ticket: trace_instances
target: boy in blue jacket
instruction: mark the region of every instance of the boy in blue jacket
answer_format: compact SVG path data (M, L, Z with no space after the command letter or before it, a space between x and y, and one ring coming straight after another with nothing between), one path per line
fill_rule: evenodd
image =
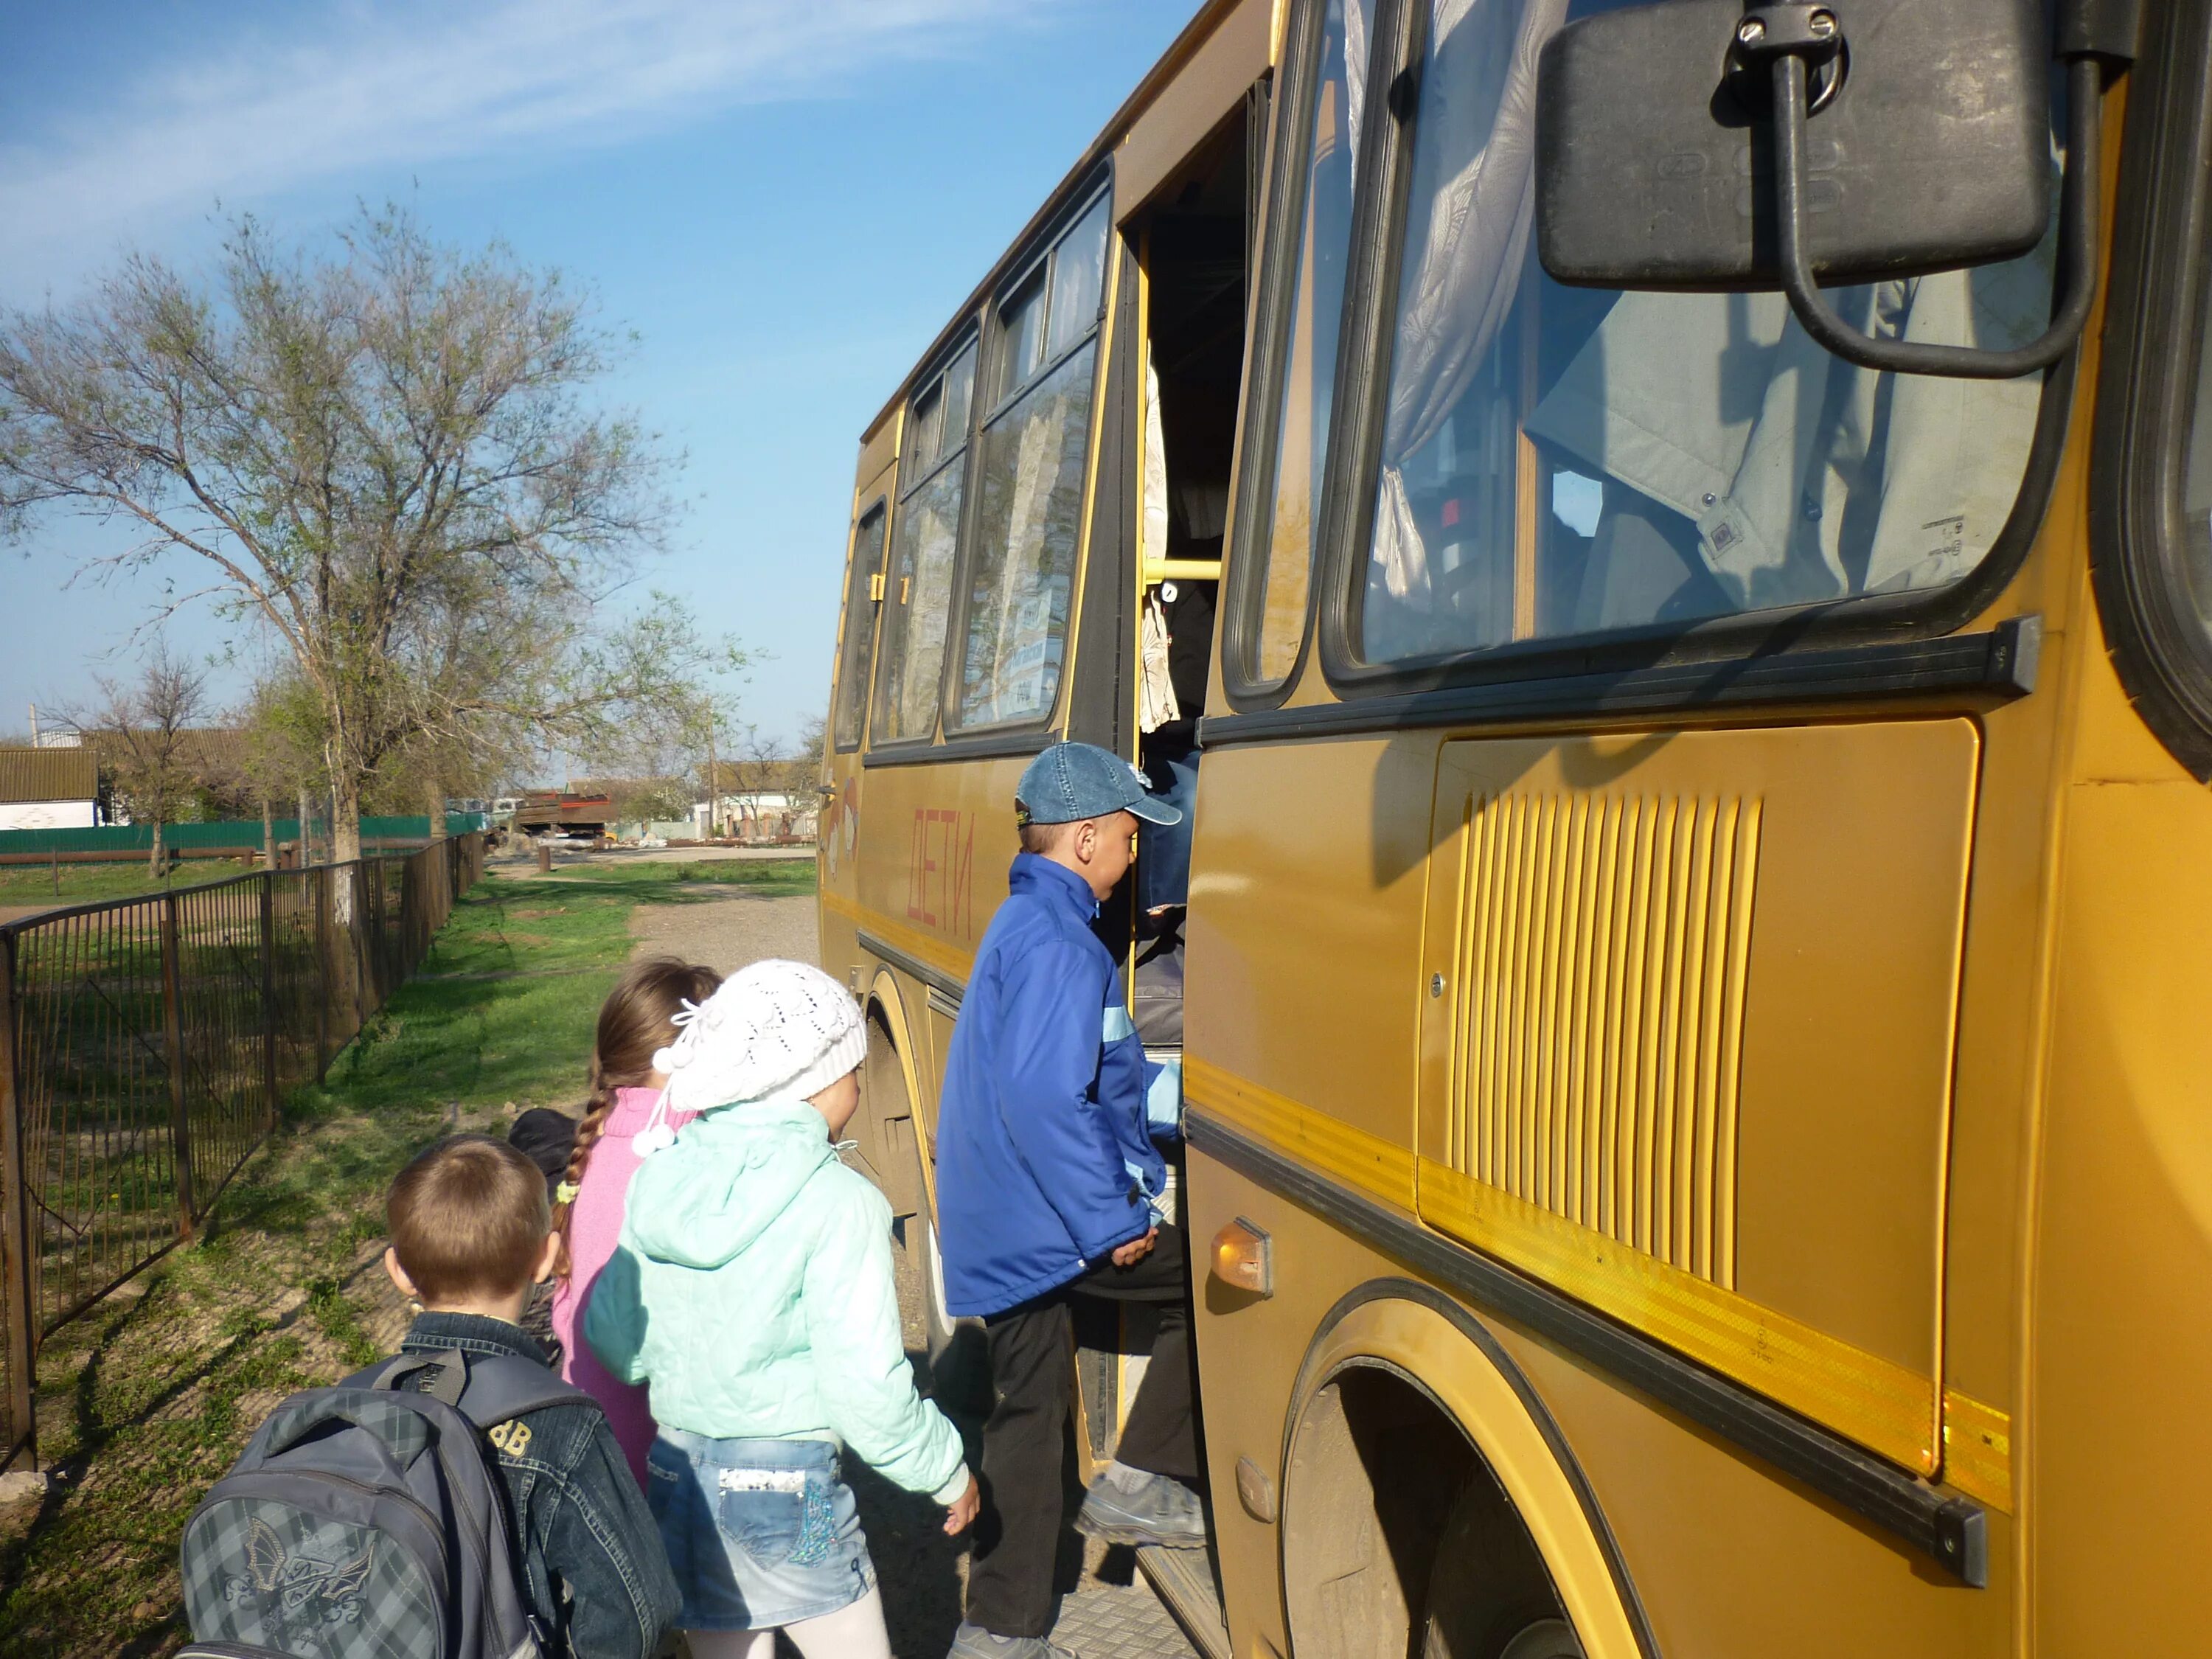
M1113 1463L1087 1495L1078 1526L1109 1541L1204 1547L1204 1513L1189 1485L1200 1474L1192 1411L1186 1255L1181 1229L1160 1220L1152 1203L1164 1189L1165 1164L1147 1128L1147 1067L1113 957L1090 928L1099 906L1128 870L1138 820L1172 826L1182 812L1149 796L1136 769L1101 748L1066 742L1046 750L1024 772L1015 800L1023 848L1010 871L1010 896L986 929L950 1047L938 1131L936 1194L948 1310L985 1319L995 1402L982 1437L987 1511L969 1575L966 1614L947 1659L1048 1659L1054 1571L1062 1518L1063 1437L1073 1375L1069 1298L1079 1294L1156 1304L1158 1335Z

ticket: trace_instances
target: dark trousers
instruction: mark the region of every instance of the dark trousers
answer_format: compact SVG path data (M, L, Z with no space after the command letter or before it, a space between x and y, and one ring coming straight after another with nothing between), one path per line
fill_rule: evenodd
M995 1406L983 1432L982 1470L985 1508L969 1579L966 1617L986 1630L1005 1637L1044 1637L1052 1623L1054 1574L1063 1522L1064 1438L1074 1374L1070 1299L1078 1295L1155 1304L1159 1321L1152 1357L1120 1440L1116 1458L1133 1467L1194 1484L1200 1474L1194 1416L1185 1242L1179 1226L1161 1225L1153 1251L1130 1269L1103 1263L1065 1288L986 1321Z

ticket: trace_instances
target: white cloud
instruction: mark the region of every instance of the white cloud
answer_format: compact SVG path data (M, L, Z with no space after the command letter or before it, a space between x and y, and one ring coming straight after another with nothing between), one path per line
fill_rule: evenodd
M393 169L612 143L740 104L835 93L875 66L972 45L981 27L1035 19L1038 7L1013 0L510 0L480 5L414 3L293 13L318 21L315 37L241 39L129 82L35 138L18 133L0 144L0 286L23 296L129 242L141 242L214 206Z

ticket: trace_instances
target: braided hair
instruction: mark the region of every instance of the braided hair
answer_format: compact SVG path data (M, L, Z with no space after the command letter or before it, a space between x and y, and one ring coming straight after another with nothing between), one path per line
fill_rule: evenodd
M666 957L640 958L628 967L599 1011L589 1077L590 1090L561 1186L570 1198L554 1206L551 1223L562 1239L560 1273L568 1273L568 1241L574 1196L620 1088L647 1086L653 1078L653 1055L672 1042L678 1030L672 1022L684 1003L702 1004L722 981L714 969Z

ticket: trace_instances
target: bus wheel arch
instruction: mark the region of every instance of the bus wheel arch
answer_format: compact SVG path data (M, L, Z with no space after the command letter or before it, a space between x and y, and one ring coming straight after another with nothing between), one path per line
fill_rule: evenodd
M942 1264L934 1227L934 1184L929 1123L923 1115L920 1079L914 1055L911 1028L896 981L888 971L879 968L864 1000L867 1048L862 1066L866 1130L861 1137L862 1162L892 1206L896 1254L916 1285L921 1339L934 1397L951 1409L988 1405L988 1364L980 1321L954 1319L945 1309Z
M1429 1659L1656 1659L1656 1648L1607 1526L1548 1412L1498 1340L1471 1316L1428 1285L1389 1279L1359 1287L1336 1304L1312 1341L1294 1389L1285 1427L1279 1540L1284 1602L1293 1649L1311 1654L1416 1652ZM1431 1570L1473 1558L1493 1564L1489 1575Z

